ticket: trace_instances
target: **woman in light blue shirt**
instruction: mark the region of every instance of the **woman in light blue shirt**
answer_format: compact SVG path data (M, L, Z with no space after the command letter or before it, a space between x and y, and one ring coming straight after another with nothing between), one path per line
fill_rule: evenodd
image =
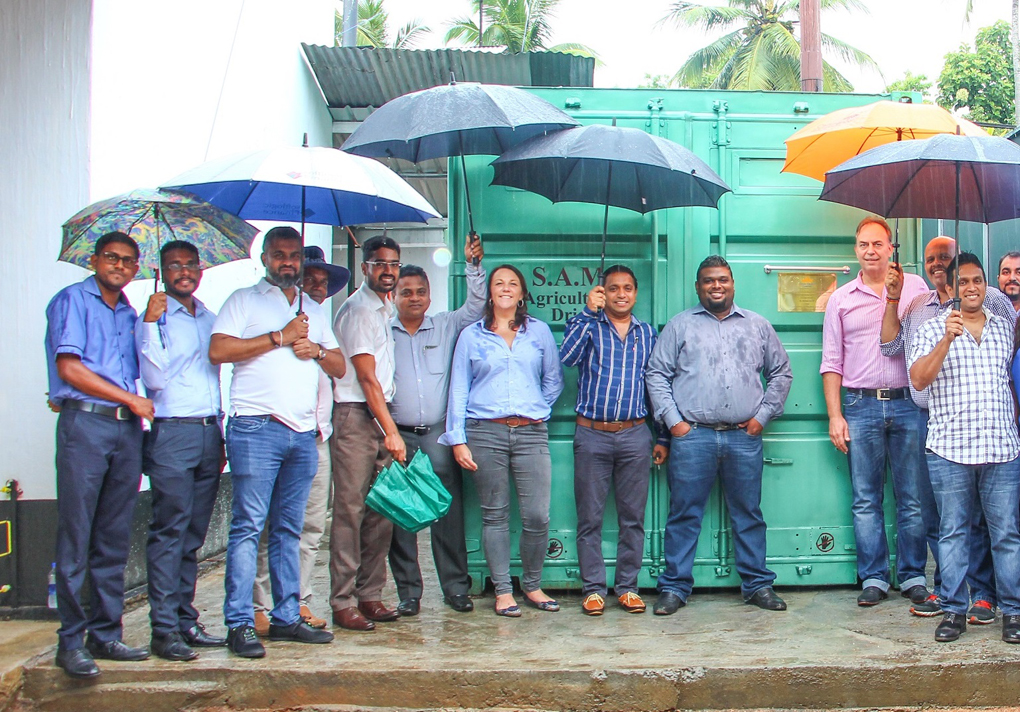
M484 318L466 327L458 340L452 364L446 431L439 442L452 446L455 459L466 470L472 472L482 509L483 546L496 593L495 612L501 616L520 617L521 610L513 596L510 575L510 477L515 485L522 522L520 553L523 572L521 582L526 604L547 611L558 611L558 603L541 591L541 574L548 543L551 472L547 424L553 405L564 387L557 346L548 325L527 315L528 293L522 273L515 267L504 264L491 272Z

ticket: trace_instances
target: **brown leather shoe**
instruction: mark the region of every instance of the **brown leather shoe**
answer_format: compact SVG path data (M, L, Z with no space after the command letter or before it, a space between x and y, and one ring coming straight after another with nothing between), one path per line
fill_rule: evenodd
M388 622L397 620L399 617L399 612L394 609L389 609L380 601L362 601L358 603L358 608L363 615L371 621L380 622Z
M371 631L375 629L375 624L363 616L357 607L349 607L333 612L332 617L334 625L350 630L361 631Z
M299 614L303 621L310 627L316 629L324 629L327 624L326 620L313 615L308 607L301 604Z
M254 612L254 628L257 636L264 638L268 636L270 623L269 619L265 611L258 610Z
M646 609L646 605L639 595L633 592L626 592L618 597L618 601L622 608L629 613L643 613Z
M598 593L591 593L582 602L581 607L584 614L591 616L600 616L603 614L605 605L603 597Z

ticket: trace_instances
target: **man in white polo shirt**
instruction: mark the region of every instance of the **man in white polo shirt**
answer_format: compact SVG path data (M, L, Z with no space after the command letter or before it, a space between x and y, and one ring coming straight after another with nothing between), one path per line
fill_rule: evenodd
M394 459L404 462L407 448L388 409L394 394L394 341L389 322L394 314L391 297L401 265L399 245L387 236L375 236L364 242L362 270L365 279L360 288L345 301L338 312L333 327L345 357L350 359L346 375L337 382L335 390L333 453L333 514L330 542L331 605L334 624L350 630L373 631L376 622L397 620L397 610L387 608L381 600L386 573L386 559L392 536L392 522L366 506L366 496L377 474Z
M230 393L231 411L225 438L233 485L232 518L228 540L224 611L230 651L242 657L263 657L266 652L254 633L252 595L259 537L268 517L269 564L274 605L268 639L310 643L329 643L334 635L308 626L299 616L299 542L309 491L317 469L316 410L320 371L339 379L347 369L322 307L310 299L300 299L302 239L294 228L276 227L265 234L262 256L267 275L254 286L237 290L225 302L212 330L209 354L212 364L235 363Z

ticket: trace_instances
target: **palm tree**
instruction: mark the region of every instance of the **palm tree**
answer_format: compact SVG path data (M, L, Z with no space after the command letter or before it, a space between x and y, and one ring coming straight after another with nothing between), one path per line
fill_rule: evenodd
M395 49L411 49L422 35L429 32L429 28L416 19L407 23L397 31L396 38L391 42L389 36L389 15L383 4L383 0L358 0L357 46L382 47L391 47ZM337 10L335 17L335 45L341 45L342 21L342 14Z
M798 18L799 0L727 0L727 6L711 6L680 0L673 3L669 14L661 22L672 22L679 27L697 27L709 32L736 27L706 46L692 53L670 81L675 85L686 87L707 87L727 89L800 91L800 44L794 33L794 26ZM822 48L860 67L879 70L874 60L867 54L829 35L822 33ZM852 92L852 84L827 62L823 62L823 91ZM867 11L861 0L821 0L821 10L840 8Z
M483 45L489 47L503 47L513 53L541 50L569 53L598 59L597 54L591 49L579 43L565 43L548 46L553 11L561 0L473 0L474 17L461 17L450 24L444 40L448 43L457 40L466 45ZM476 21L480 9L484 19L484 28L479 42L479 27Z

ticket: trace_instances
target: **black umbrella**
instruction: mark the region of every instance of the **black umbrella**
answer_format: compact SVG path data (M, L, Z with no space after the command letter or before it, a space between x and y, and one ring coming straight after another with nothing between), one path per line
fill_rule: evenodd
M670 207L695 206L715 207L723 194L731 190L711 168L691 151L678 144L638 129L601 125L591 125L568 129L532 139L503 154L492 163L495 171L492 184L519 188L540 194L554 202L574 201L605 205L600 272L604 268L609 205L643 213Z
M1020 218L1020 146L1000 137L985 136L938 135L927 139L899 142L876 147L847 161L828 172L820 199L849 205L888 217L953 219L956 224L957 250L959 254L959 220L985 223Z
M386 103L371 113L344 143L341 150L364 156L398 158L414 162L459 155L466 177L465 155L499 155L514 146L536 135L578 125L577 121L545 100L523 90L507 86L455 82L403 95ZM469 191L465 183L471 240L475 238Z

